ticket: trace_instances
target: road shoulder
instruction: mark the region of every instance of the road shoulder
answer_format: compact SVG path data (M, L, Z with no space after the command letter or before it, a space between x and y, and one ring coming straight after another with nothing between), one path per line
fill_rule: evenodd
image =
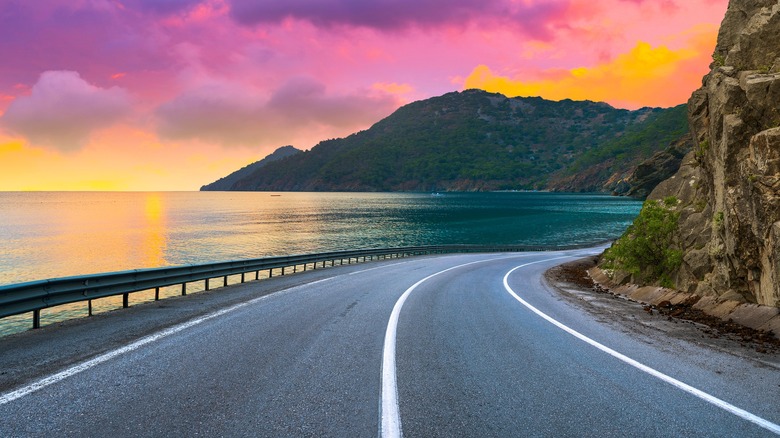
M555 266L544 273L544 278L547 284L563 298L606 323L617 326L623 331L651 342L647 338L660 339L667 338L687 342L740 357L754 362L759 366L769 366L780 371L780 340L746 327L711 320L705 317L700 317L693 312L679 312L674 316L674 308L663 308L632 300L602 287L594 282L586 271L595 265L597 257L593 256Z

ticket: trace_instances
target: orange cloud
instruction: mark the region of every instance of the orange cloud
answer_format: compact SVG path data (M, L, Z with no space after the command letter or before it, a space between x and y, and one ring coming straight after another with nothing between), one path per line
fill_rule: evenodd
M392 83L376 83L372 85L372 88L376 90L382 91L389 94L400 95L407 94L413 91L413 87L407 84L399 84L394 82Z
M464 88L477 88L510 96L538 96L553 100L565 99L603 101L619 107L632 108L647 106L673 106L687 101L692 91L698 88L710 62L718 30L713 26L700 26L686 33L687 45L674 50L664 45L655 46L639 41L633 49L605 63L590 67L583 67L567 70L555 69L542 72L540 79L522 80L494 74L489 67L482 65L476 67L464 82Z

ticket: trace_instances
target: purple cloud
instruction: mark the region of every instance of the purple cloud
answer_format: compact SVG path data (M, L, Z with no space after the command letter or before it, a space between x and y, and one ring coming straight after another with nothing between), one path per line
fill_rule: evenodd
M399 103L394 97L386 94L370 94L329 95L324 85L310 78L294 78L275 91L269 100L230 83L213 82L190 90L157 108L158 130L161 136L173 139L197 139L228 145L255 145L262 142L285 142L290 137L290 133L315 125L348 129L358 129L377 121L398 107Z
M111 125L131 111L131 98L126 91L117 87L99 88L84 81L76 71L48 71L41 74L37 83L32 87L31 95L16 98L10 105L0 120L0 125L13 133L24 136L36 145L42 145L65 151L71 151L80 148L94 130Z
M78 71L98 84L103 85L107 84L111 75L122 72L156 72L176 68L178 63L170 54L168 47L154 28L154 22L136 13L121 10L112 2L81 2L69 0L52 0L18 1L0 1L0 60L0 90L8 90L18 83L27 84L43 71L64 70ZM152 0L140 0L150 4Z
M163 15L174 14L187 10L198 4L202 3L202 0L124 0L123 4L137 10Z
M321 27L342 26L367 27L383 30L396 30L414 26L426 27L452 24L463 25L477 21L499 21L514 24L533 36L548 37L545 26L549 20L555 20L567 9L569 1L565 0L557 0L528 4L515 2L508 0L389 0L284 0L229 0L231 7L231 15L237 22L247 25L253 25L261 23L275 23L290 18L308 21Z

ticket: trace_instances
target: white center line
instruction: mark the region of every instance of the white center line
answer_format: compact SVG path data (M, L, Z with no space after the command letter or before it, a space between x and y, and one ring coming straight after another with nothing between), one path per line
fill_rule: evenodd
M398 401L396 371L396 332L401 309L411 292L421 284L433 277L446 272L473 264L493 261L507 258L526 257L531 254L522 254L475 261L451 267L430 275L420 280L407 289L395 303L387 326L384 344L381 383L381 412L380 437L385 438L402 438L402 432Z
M507 272L503 279L503 283L507 292L523 305L544 319L573 336L620 360L625 363L676 387L718 407L774 433L780 436L780 425L774 423L735 406L729 403L643 364L612 349L580 333L549 316L521 298L509 285L508 280L510 274L519 269L530 265L567 257L557 257L551 259L541 260L520 265Z

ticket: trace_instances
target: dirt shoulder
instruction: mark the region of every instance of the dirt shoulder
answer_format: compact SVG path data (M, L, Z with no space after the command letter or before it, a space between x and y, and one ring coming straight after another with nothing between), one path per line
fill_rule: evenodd
M740 356L757 360L780 369L780 340L768 331L758 330L712 316L694 307L695 300L683 300L674 304L668 301L661 302L657 305L636 301L603 287L595 282L587 271L596 265L597 257L589 257L554 267L545 273L545 280L571 302L575 302L598 318L614 324L619 324L624 328L640 335L652 332L710 347Z

